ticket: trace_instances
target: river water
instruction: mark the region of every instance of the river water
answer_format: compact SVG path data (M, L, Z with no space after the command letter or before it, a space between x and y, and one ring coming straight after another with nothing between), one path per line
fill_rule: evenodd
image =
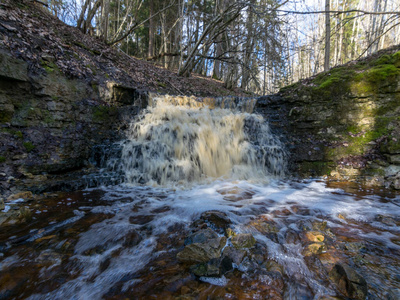
M388 190L370 188L354 183L337 183L314 179L306 180L289 179L286 169L286 153L278 139L271 135L267 124L261 117L228 102L229 109L208 109L216 103L198 103L186 98L168 98L159 100L133 122L125 141L121 142L121 157L109 159L107 167L124 178L124 183L69 193L46 195L33 203L21 201L17 204L29 207L33 217L28 223L3 225L0 235L0 299L347 299L400 299L400 196ZM180 253L190 244L189 239L194 233L204 232L208 227L219 237L228 236L217 262L220 271L212 275L195 273L196 264L178 259ZM256 243L238 250L232 247L232 234L253 236ZM227 247L241 254L222 265ZM346 270L346 276L338 279L333 270Z

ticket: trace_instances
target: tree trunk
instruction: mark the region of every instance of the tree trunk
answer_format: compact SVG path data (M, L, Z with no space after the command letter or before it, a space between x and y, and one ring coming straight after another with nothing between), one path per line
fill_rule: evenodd
M103 41L107 42L108 34L109 13L110 5L109 0L104 0L102 1L101 20L101 31L100 36Z
M149 59L155 55L154 46L155 48L155 18L150 16L153 16L155 12L154 5L154 0L149 0L149 36L148 53L147 55Z
M325 50L324 67L324 71L328 71L330 67L329 63L330 59L330 36L331 32L330 23L330 12L329 14L330 6L330 0L325 0L325 12L326 10L325 17Z

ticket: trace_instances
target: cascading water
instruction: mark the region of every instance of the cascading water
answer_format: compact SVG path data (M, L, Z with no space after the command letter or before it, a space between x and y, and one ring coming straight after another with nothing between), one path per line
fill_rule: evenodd
M280 176L284 174L286 163L284 150L279 140L271 133L268 125L261 116L249 113L253 110L254 101L248 100L245 105L224 99L219 101L206 98L202 101L184 97L180 98L165 96L154 99L154 104L136 120L133 121L128 132L127 140L123 142L121 166L127 183L134 184L157 184L163 186L179 183L201 183L216 179L252 180L265 181L274 176Z
M5 210L15 212L12 206L20 205L32 212L32 221L20 226L11 223L0 232L0 299L287 299L400 299L400 195L386 191L369 189L350 183L341 186L320 180L289 180L284 178L286 166L285 151L262 117L252 114L254 100L242 101L236 98L198 99L183 97L160 97L130 125L125 142L104 148L100 147L93 157L103 171L97 183L106 183L102 187L49 197L33 202L18 199L7 204Z

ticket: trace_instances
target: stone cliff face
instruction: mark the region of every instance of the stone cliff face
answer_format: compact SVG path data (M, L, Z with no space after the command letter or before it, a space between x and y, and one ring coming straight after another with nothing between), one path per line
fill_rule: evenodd
M277 95L260 98L257 103L257 111L268 116L275 131L283 135L291 155L292 169L304 176L328 175L332 178L365 180L369 183L390 186L400 190L400 54L396 48L355 63L351 63L331 70L283 89Z
M57 174L79 169L85 166L93 145L112 141L119 138L120 129L141 109L147 105L147 94L141 93L134 89L111 83L95 88L85 81L77 79L69 79L54 65L38 75L29 71L29 64L22 60L14 58L8 53L0 50L0 108L1 112L0 121L0 170L3 190L18 179L46 180L48 175Z

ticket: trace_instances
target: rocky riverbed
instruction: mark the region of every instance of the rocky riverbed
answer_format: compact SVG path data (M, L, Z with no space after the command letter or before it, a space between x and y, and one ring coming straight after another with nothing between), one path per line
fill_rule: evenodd
M29 201L31 194L17 195L14 200L7 200L1 214L2 218L11 211L17 214L3 223L0 238L0 297L10 299L70 299L78 297L97 299L121 299L127 297L137 299L161 298L168 299L333 299L398 299L400 292L400 231L399 196L382 190L374 190L352 183L332 184L314 181L297 182L272 182L268 185L256 185L244 182L217 182L184 190L176 190L156 188L119 186L60 194L47 194L33 202Z

